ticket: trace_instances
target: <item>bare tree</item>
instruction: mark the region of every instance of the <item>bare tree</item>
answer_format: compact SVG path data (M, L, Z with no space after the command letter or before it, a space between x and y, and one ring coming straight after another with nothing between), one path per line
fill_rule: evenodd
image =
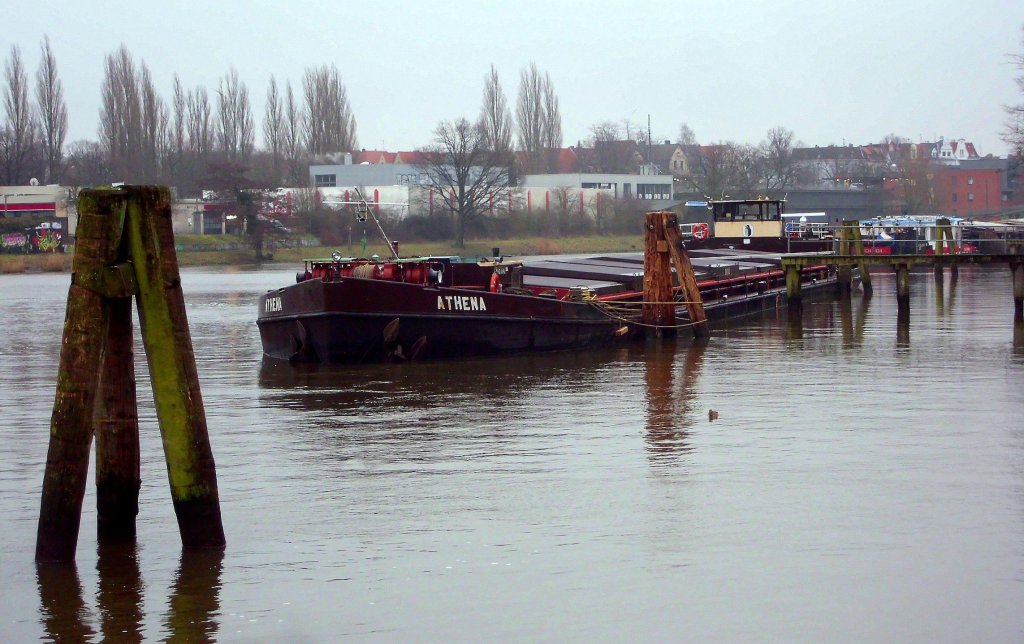
M427 177L427 185L457 217L455 244L464 248L467 223L493 208L501 211L508 203L508 168L503 164L500 156L489 149L486 136L480 124L474 125L464 118L453 121L443 121L436 127L434 144L423 151L423 160L419 170Z
M170 129L170 160L172 172L177 172L186 148L187 124L186 97L179 76L175 73L173 84L173 95L172 100L173 114Z
M685 123L681 123L677 143L682 146L690 146L698 144L694 131Z
M485 137L485 143L492 152L507 153L511 152L512 124L512 118L505 94L501 86L496 68L492 64L486 80L480 118L480 124Z
M73 188L102 185L111 181L112 172L110 167L107 152L101 144L95 141L81 140L71 143L68 147L63 176L63 182Z
M543 160L544 124L544 97L543 80L535 63L531 62L529 66L521 70L519 91L517 101L516 112L517 135L519 148L526 156L526 171L533 172L541 169Z
M303 86L306 103L304 124L305 128L305 142L308 153L313 156L339 152L351 151L357 147L355 120L348 102L346 89L340 78L337 68L333 65L306 69Z
M297 106L290 81L286 85L286 90L284 106L283 151L287 167L287 178L293 187L305 186L308 182L308 177L304 177L300 163L303 152L302 145L303 117Z
M265 112L263 123L263 129L264 143L271 157L271 162L275 179L275 184L281 181L281 162L284 139L284 124L282 102L276 80L272 74L270 78L267 92Z
M47 182L54 183L59 182L63 148L68 126L68 115L63 93L62 83L59 77L56 61L48 36L45 36L41 47L41 60L36 77L36 99L40 116L41 133L46 161Z
M156 91L150 71L143 62L140 66L138 82L141 107L141 121L140 140L142 161L141 180L148 183L156 181L159 175L160 165L166 145L164 140L167 131L168 117L166 108Z
M756 192L759 181L759 151L752 146L728 142L701 147L700 152L691 167L692 173L686 177L691 189L708 197L714 198L752 196Z
M217 134L221 150L225 152L229 160L243 162L247 161L254 147L254 128L247 86L239 79L237 69L231 68L228 74L220 79L218 87L218 127Z
M542 76L535 63L531 62L529 66L521 70L519 91L516 110L519 147L525 153L527 170L532 172L552 170L555 159L549 152L562 146L562 131L559 105L550 76L545 72Z
M1007 115L1007 119L1003 133L1003 139L1012 148L1018 159L1024 156L1024 101L1015 105L1003 106ZM1010 55L1010 59L1017 71L1017 75L1014 80L1020 93L1024 96L1024 53ZM1022 49L1024 49L1024 27L1022 27Z
M36 125L33 116L29 99L28 79L22 60L20 50L16 45L12 45L5 67L6 90L4 94L4 104L6 117L0 137L0 160L4 175L4 180L7 185L16 185L26 183L31 172L30 164L34 146Z
M779 125L767 132L767 138L761 143L760 154L762 161L762 185L767 192L775 192L793 184L797 175L797 168L793 155L793 132Z
M204 160L213 147L212 112L206 89L200 86L189 92L187 99L188 117L188 142L189 150L198 157L200 161Z
M542 144L546 149L551 150L562 148L562 126L558 99L554 91L554 87L549 75L545 73L542 86L543 90L544 120L544 126L542 132Z
M141 108L136 81L135 63L128 49L122 44L116 52L105 57L105 74L101 90L102 104L101 109L99 139L107 154L108 162L113 173L123 180L131 178L139 166L138 152L141 135Z

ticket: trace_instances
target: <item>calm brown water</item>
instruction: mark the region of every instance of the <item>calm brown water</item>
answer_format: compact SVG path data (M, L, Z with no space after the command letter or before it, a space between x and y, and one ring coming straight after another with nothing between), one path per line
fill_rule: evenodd
M93 485L86 498L76 567L35 567L34 542L68 275L0 276L0 641L70 640L371 641L1022 641L1024 630L1024 328L1013 329L1010 277L1004 269L962 269L958 282L937 287L930 273L913 274L910 325L897 326L893 277L877 272L874 299L808 304L801 330L770 314L720 329L703 349L684 341L600 351L414 365L300 370L263 364L254 318L257 294L293 280L293 270L234 272L187 270L182 278L219 478L228 547L224 554L182 557L143 360L138 360L143 440L143 484L137 548L97 551Z

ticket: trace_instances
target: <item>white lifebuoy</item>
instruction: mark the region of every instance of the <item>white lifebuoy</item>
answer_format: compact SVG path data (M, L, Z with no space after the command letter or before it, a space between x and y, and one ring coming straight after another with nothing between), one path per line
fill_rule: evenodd
M694 239L699 240L703 240L709 238L709 229L707 223L700 223L692 225L691 229L691 233Z

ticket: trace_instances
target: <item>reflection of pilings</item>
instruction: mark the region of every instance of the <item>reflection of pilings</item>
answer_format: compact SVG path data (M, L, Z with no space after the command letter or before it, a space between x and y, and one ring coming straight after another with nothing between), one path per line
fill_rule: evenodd
M934 282L936 298L936 309L938 314L943 314L945 309L944 286L944 280L941 272L936 272Z
M99 582L96 602L100 613L100 628L104 641L133 642L141 642L143 626L143 581L138 561L138 553L134 540L117 543L100 543L98 550L97 569Z
M1020 321L1024 320L1024 261L1015 261L1010 264L1013 277L1014 321Z
M898 312L897 323L897 335L896 344L897 348L909 348L910 344L910 331L909 316Z
M861 346L863 342L866 318L870 305L871 299L867 293L865 293L865 297L862 298L860 306L858 307L855 325L855 337L857 346Z
M37 579L41 608L40 612L43 629L49 641L58 642L79 642L92 641L95 632L89 624L89 613L83 598L83 593L76 566L73 562L37 563Z
M798 340L802 338L802 324L803 314L800 306L795 307L791 306L788 311L787 320L787 338L790 340Z
M170 641L193 642L211 642L217 639L219 604L223 550L183 550L169 602L165 626Z
M839 299L839 306L841 333L844 348L849 348L853 346L853 342L854 329L852 311L852 299L844 296Z

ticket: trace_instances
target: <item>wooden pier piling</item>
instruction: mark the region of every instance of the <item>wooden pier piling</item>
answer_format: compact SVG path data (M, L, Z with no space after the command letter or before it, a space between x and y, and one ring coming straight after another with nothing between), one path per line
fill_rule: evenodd
M865 255L864 245L859 222L854 220L844 222L844 227L848 227L851 232L852 248L854 255L863 258ZM870 273L866 261L859 261L858 268L862 289L864 296L870 297L873 292Z
M676 323L672 263L683 295L695 337L707 337L709 333L702 300L688 255L683 246L677 216L668 211L645 212L644 295L644 302L642 306L642 323L654 327L658 336L674 334Z
M909 269L909 265L904 263L900 263L893 266L896 274L897 298L898 316L909 316L910 288Z
M54 406L51 418L50 437L43 483L35 556L37 561L69 561L74 559L86 486L90 449L94 432L94 417L108 324L110 315L102 294L95 286L105 281L102 275L108 267L117 263L121 226L110 222L124 222L124 196L112 191L88 191L79 198L75 253L72 264L72 280L69 288Z
M139 492L141 485L138 412L133 353L132 301L130 297L112 298L108 301L109 321L95 417L96 441L96 475L98 534L99 541L129 540L135 537Z
M134 537L140 483L138 426L131 332L131 297L136 296L179 529L185 548L224 546L214 466L180 285L170 220L170 194L166 188L131 186L118 189L84 190L79 194L77 243L68 300L38 527L36 561L72 561L75 555L92 438L97 435L97 495L100 540Z
M225 542L220 513L215 468L185 309L171 226L171 199L168 189L148 186L132 187L134 198L128 201L126 230L138 285L138 310L151 377L173 501L183 545L188 548L223 546Z
M837 282L836 286L838 294L848 297L852 294L852 265L840 265L838 269ZM839 255L850 256L853 222L848 221L844 221L839 230Z

